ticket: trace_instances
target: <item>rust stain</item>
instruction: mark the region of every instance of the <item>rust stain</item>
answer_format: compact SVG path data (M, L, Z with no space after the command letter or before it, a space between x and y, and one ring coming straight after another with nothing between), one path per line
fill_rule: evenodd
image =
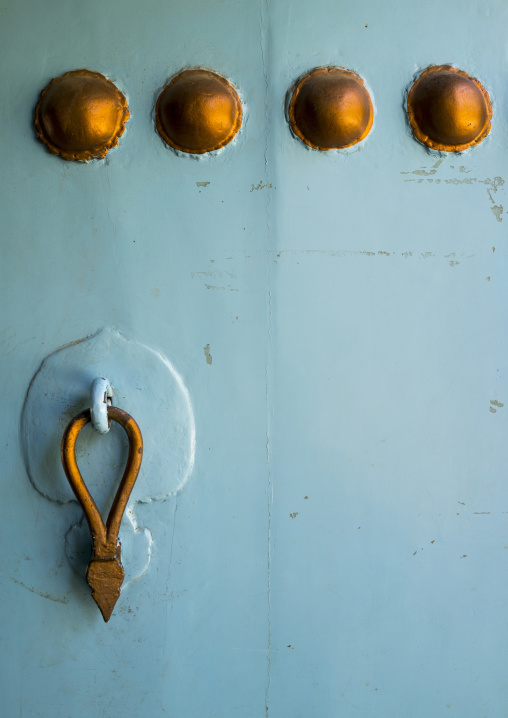
M299 515L299 512L293 512L295 513L290 513L289 515L292 519L296 518L297 515Z

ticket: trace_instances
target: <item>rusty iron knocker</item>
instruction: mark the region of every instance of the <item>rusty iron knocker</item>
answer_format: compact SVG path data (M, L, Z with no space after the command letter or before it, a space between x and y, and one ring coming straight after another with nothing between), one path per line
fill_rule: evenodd
M92 553L86 576L87 582L92 590L92 595L100 610L106 623L109 619L120 594L120 590L124 577L124 571L121 561L121 544L118 538L121 521L129 498L141 466L143 447L141 432L137 424L130 415L116 407L107 406L108 417L121 425L126 432L129 440L129 451L127 463L122 479L105 524L97 507L82 477L77 464L75 453L76 440L83 427L92 420L89 408L72 419L64 433L61 446L61 459L68 480L75 495L85 514L89 527L92 540Z

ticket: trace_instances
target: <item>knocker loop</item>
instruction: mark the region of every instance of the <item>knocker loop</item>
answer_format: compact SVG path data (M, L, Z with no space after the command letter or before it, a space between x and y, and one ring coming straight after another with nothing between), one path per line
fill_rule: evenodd
M82 477L77 464L75 453L76 440L83 427L91 421L91 413L88 409L77 415L69 424L62 438L61 457L64 470L73 491L83 510L89 526L92 542L92 556L87 570L86 579L92 590L92 595L100 609L106 623L109 619L120 594L120 590L124 577L124 571L121 562L121 546L118 536L122 518L141 466L143 447L141 432L135 420L127 413L116 407L108 406L107 410L108 418L120 424L126 432L129 440L129 453L125 470L105 525L98 509Z

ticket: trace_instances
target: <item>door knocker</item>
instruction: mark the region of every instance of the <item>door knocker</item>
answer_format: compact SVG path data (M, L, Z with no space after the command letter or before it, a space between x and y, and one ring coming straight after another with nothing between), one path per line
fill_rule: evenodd
M105 622L109 620L119 596L125 573L121 561L121 544L118 538L121 522L128 500L137 478L142 460L143 445L141 432L135 420L128 414L117 407L107 406L107 417L121 425L126 432L129 440L129 451L127 463L121 482L112 505L105 525L98 509L82 477L78 467L75 452L76 440L82 428L92 420L91 409L84 410L71 420L64 433L61 446L61 457L64 470L73 491L83 510L88 523L92 541L92 553L86 576L87 582L92 590L92 596L100 609Z

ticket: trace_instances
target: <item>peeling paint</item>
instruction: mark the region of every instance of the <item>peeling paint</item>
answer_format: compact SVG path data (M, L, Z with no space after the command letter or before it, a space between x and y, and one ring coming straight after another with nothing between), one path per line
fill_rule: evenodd
M496 205L494 204L491 208L491 210L496 218L497 221L500 222L502 221L503 206L501 205Z
M417 259L442 258L447 260L450 265L460 264L460 261L454 260L450 262L450 258L457 258L457 253L453 252L443 255L437 255L430 251L416 253L411 250L400 252L389 252L385 250L372 251L368 250L316 250L279 250L275 255L277 259L287 256L298 256L303 254L318 255L322 255L340 258L344 258L360 256L371 257L390 257L394 258L401 257L407 260L413 258ZM458 256L464 259L471 259L476 255L461 253Z
M252 184L250 192L252 192L256 190L260 190L266 188L273 189L271 188L277 189L273 187L271 183L264 183L260 180L258 184L256 185Z
M496 204L491 193L496 193L499 188L503 186L505 182L503 178L497 175L493 179L489 178L482 179L465 177L459 178L455 177L451 178L440 178L428 177L431 175L435 175L441 161L428 170L424 167L413 171L401 171L402 176L411 174L419 176L419 178L408 178L403 181L408 182L414 182L421 184L425 180L429 183L434 183L438 184L442 182L449 185L472 185L477 183L486 185L489 199L492 205L491 210L498 222L502 222L502 216L504 209L502 204ZM468 174L472 172L463 165L458 168L462 174ZM450 165L449 169L454 169L454 166Z

